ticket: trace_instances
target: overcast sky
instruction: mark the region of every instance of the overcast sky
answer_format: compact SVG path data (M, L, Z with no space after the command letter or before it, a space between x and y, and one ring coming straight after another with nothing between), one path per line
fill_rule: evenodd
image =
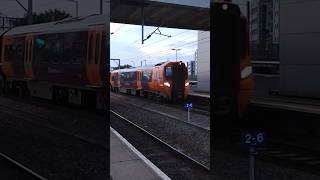
M171 48L181 49L177 54L179 60L181 60L185 62L189 61L194 60L194 54L197 48L198 39L197 35L199 31L180 29L164 28L160 28L160 33L167 35L171 35L170 38L156 34L153 34L143 45L141 42L142 35L141 34L141 26L133 25L128 25L112 23L110 27L110 33L115 32L110 37L110 48L111 58L121 59L121 64L128 64L138 66L140 66L141 62L142 61L146 60L148 66L150 65L169 60L171 61L175 61L176 57L175 51ZM157 28L155 27L150 27L146 26L145 29L145 38L153 31ZM111 66L117 66L117 61L111 61ZM199 41L200 42L210 41L210 38ZM143 61L143 66L145 63Z

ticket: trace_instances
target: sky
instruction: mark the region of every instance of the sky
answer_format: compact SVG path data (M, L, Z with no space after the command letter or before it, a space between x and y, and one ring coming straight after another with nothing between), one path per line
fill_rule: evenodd
M121 24L115 23L111 23L110 28L110 33L114 33L110 35L110 53L111 58L116 59L121 59L121 65L128 64L134 66L140 66L142 60L144 66L146 61L146 65L152 65L160 62L169 61L176 61L176 51L170 49L182 49L177 52L177 60L185 62L194 60L196 49L197 51L198 37L198 31L181 29L165 28L159 28L160 32L166 35L170 35L171 37L162 36L158 34L154 34L147 40L142 44L141 26L135 25ZM158 27L145 26L145 38ZM117 66L119 62L115 61L111 61L111 66ZM201 43L207 42L210 40L209 38L198 41Z

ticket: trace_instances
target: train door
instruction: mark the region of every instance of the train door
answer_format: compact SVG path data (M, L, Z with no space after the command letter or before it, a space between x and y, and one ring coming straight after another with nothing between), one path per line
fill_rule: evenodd
M32 67L33 57L33 49L34 42L33 35L27 35L25 40L24 63L25 75L25 79L29 79L30 80L34 79L33 66Z
M138 90L142 89L142 71L137 71L138 78L136 79L138 79L137 84L137 89L140 89Z
M101 54L102 46L101 48L102 42L102 31L98 30L89 30L88 33L88 39L87 58L86 65L87 85L90 86L97 87L102 85L101 81L100 70L101 58Z
M185 63L180 62L179 63L172 66L173 70L172 79L172 90L173 92L172 97L175 98L182 98L184 97L185 85L185 74L186 68L184 64Z
M154 88L154 90L157 91L159 90L160 76L159 68L157 68L159 67L155 68L154 73L154 78L155 76L154 80L154 84L153 82Z

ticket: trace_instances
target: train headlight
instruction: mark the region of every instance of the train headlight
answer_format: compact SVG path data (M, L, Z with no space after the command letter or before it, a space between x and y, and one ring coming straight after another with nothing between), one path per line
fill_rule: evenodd
M168 87L170 87L170 83L169 82L165 82L164 85Z
M189 82L186 82L185 85L186 87L189 86Z
M252 74L252 66L248 66L244 68L241 70L241 78L244 79L248 77Z

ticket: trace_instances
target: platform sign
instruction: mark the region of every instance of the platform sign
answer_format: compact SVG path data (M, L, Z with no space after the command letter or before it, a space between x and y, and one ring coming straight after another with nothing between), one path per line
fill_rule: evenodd
M266 139L266 133L264 132L246 132L241 134L241 144L247 147L256 147L265 145Z
M187 103L185 107L186 107L188 111L188 116L187 114L188 118L187 116L188 119L187 119L189 123L190 119L190 110L191 110L193 106L192 103Z
M257 154L256 147L262 146L265 145L266 139L266 133L264 132L256 132L252 131L254 132L250 132L242 133L241 136L241 144L249 148L249 174L250 180L255 180L255 157Z
M187 103L185 107L188 109L192 109L193 105L192 103Z

